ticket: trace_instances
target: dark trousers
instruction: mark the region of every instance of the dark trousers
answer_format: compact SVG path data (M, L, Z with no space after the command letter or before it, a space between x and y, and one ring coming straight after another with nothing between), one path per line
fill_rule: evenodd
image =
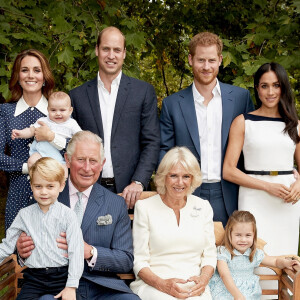
M202 183L200 187L194 192L195 195L200 197L201 198L209 201L212 207L214 214L213 220L216 221L221 221L224 227L226 226L229 217L227 213L223 197L222 189L220 181L216 183Z
M42 269L29 268L25 269L24 274L24 283L22 287L21 291L16 300L35 300L42 296L46 294L56 295L64 289L66 285L68 274L68 265L63 267L51 268L40 268ZM77 300L81 299L76 295Z

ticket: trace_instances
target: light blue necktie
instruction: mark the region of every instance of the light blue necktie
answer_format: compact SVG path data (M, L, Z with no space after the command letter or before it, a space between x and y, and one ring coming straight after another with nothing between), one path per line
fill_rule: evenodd
M77 192L78 200L76 203L75 208L74 206L74 211L76 214L78 219L79 225L81 225L84 213L84 204L82 198L82 192Z

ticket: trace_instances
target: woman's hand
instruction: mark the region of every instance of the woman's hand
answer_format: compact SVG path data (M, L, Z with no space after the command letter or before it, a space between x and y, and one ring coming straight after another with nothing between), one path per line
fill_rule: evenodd
M284 199L285 202L288 203L296 204L300 198L300 179L298 179L290 186L289 191L290 191L289 193Z
M195 284L189 291L189 297L199 296L203 294L207 285L209 281L209 280L208 276L201 275L199 276L193 276L191 277L186 281L190 282L194 282Z
M188 290L185 289L180 287L178 284L183 284L187 282L186 280L175 278L172 278L168 279L161 279L159 283L158 284L157 289L176 298L181 299L185 299L189 297L189 295Z
M35 134L34 132L35 138L38 142L42 141L46 141L50 142L54 140L55 136L54 132L52 132L48 126L43 122L42 121L38 121L38 124L41 125L41 126L35 129Z
M282 199L285 199L290 193L290 191L288 187L287 187L283 184L275 183L265 182L266 187L265 190L265 191L274 196L278 197Z

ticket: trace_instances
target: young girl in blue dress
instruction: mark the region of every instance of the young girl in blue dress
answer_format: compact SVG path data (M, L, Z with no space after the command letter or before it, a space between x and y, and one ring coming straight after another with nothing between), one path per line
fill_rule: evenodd
M267 266L279 268L286 268L293 269L293 266L300 264L297 260L289 260L284 258L266 255L261 249L257 249L257 235L256 222L254 217L249 211L235 211L229 219L225 229L225 234L223 242L223 246L218 247L217 252L218 258L217 269L209 284L211 290L212 298L225 300L229 299L240 300L259 300L262 294L259 282L259 277L254 274L254 269L262 263Z

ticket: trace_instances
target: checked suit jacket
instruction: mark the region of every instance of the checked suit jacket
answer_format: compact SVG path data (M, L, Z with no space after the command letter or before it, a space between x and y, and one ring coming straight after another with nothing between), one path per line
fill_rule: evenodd
M157 109L157 99L153 86L143 81L122 74L118 91L113 118L111 137L111 154L117 193L121 193L125 187L135 180L140 182L147 187L152 174L156 167L158 161L160 140L159 123ZM70 95L73 108L73 117L78 123L83 130L88 130L100 136L105 144L101 114L96 77L92 80L70 91Z

